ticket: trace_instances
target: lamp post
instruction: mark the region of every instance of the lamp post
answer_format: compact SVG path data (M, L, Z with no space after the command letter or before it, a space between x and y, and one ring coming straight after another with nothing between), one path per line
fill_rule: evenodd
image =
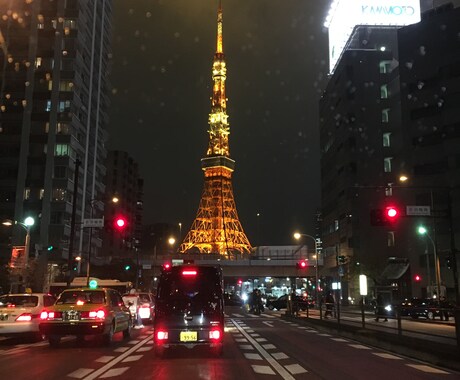
M317 249L316 239L312 236L307 234L297 232L293 235L296 240L298 240L302 237L307 237L313 239L314 244L315 258L315 276L316 282L315 280L316 286L316 305L319 305L319 287L318 266L318 257L319 253Z
M26 231L26 234L24 248L24 265L22 269L22 275L23 281L27 283L27 276L29 256L30 246L30 230L32 226L33 226L35 222L34 218L29 216L25 218L24 222L20 222L16 221L8 220L3 221L2 224L6 226L19 225Z
M437 254L437 250L436 245L434 241L428 233L427 229L423 226L419 226L418 231L419 235L424 235L428 237L432 244L433 248L435 267L435 273L437 292L437 297L438 301L441 295L440 287L441 279L440 267L439 258Z

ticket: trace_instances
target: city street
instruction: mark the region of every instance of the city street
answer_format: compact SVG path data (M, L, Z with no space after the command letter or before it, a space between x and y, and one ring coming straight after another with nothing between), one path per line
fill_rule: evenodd
M88 340L79 346L73 337L65 338L58 349L50 349L47 342L27 343L10 338L0 341L0 365L3 373L11 374L16 379L88 379L188 379L383 379L460 379L460 374L402 357L349 340L281 319L282 311L271 311L258 316L242 313L239 307L226 307L226 331L223 357L214 357L204 349L182 350L169 351L163 359L154 358L151 325L133 332L131 340L122 340L121 334L115 335L115 342L109 347L101 346L98 341Z

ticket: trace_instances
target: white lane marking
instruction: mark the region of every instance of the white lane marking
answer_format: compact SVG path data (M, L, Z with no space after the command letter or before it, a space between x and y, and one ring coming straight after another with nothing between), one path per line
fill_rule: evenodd
M85 378L84 380L93 380L100 376L102 374L109 370L112 367L127 357L152 339L151 336L150 336L140 342L136 345L130 348L129 350L115 358L115 359L105 365Z
M254 333L254 330L252 329L247 329L246 331L249 333Z
M303 330L309 329L310 329L310 328L303 326L299 326L299 329L305 329Z
M262 322L262 323L268 326L273 328L274 326L273 327L273 322L265 321Z
M129 356L125 359L121 361L123 362L129 362L136 361L142 358L144 356L142 355L132 355L130 356Z
M275 359L279 360L283 359L287 359L288 357L285 353L279 352L277 353L272 353L272 355Z
M262 347L258 342L251 337L236 323L236 326L241 332L257 350L280 375L283 379L288 380L295 380L295 378L282 366L265 350ZM266 368L257 368L257 371L255 367L256 366L252 366L256 373L263 373L272 374L269 372L258 372L258 370L266 371ZM261 367L266 367L264 366L258 366ZM267 368L270 369L272 368Z
M245 355L246 359L253 360L263 360L263 359L259 354L255 353L244 353L244 357Z
M243 337L242 333L241 335L237 329L235 333L234 331L233 337L236 338L241 338Z
M140 340L132 340L128 342L127 343L127 344L134 345L140 342Z
M249 334L254 338L260 337L260 334L256 333L251 333L253 334Z
M154 341L153 343L153 339L149 341L148 340L147 344L153 345Z
M262 347L267 350L271 349L275 349L277 347L272 344L263 344Z
M249 326L242 324L241 323L241 327L245 330L250 330L251 328Z
M295 327L299 327L299 324L293 323L292 326Z
M272 375L276 375L274 371L273 371L271 367L267 366L256 365L252 365L252 367L255 373L261 374Z
M248 314L249 317L254 318L260 318L260 316L251 314Z
M92 372L95 369L82 368L80 368L75 371L67 375L67 377L70 377L80 379Z
M304 373L309 372L303 368L303 367L298 364L292 364L290 365L286 365L285 367L290 373L294 375L302 373Z
M130 348L128 347L121 347L117 348L113 351L118 352L124 352L128 350Z
M265 342L268 340L265 338L256 338L255 340L258 342Z
M320 336L330 337L332 335L328 334L317 334Z
M235 317L241 318L244 317L243 315L239 314L231 314Z
M349 344L349 346L357 349L371 350L371 348L363 345L357 344Z
M375 355L386 359L403 360L402 358L391 354L385 353L372 353Z
M333 340L337 342L348 342L348 341L342 338L330 338Z
M130 368L128 367L121 367L119 368L111 369L104 374L105 375L100 376L100 378L106 378L118 376L122 375L125 372Z
M408 366L413 368L427 373L444 374L449 374L449 372L443 371L443 370L432 367L426 365L412 364L405 364Z
M265 313L264 317L269 318L277 318L277 317L272 315L266 314Z
M97 362L106 363L113 359L114 358L116 357L114 356L103 356L95 360Z
M240 343L246 343L249 341L245 338L238 338L234 340L237 342Z
M143 347L139 348L136 352L144 352L152 350L152 347Z
M252 345L248 344L242 344L244 345L239 345L240 349L245 350L254 350L254 347Z

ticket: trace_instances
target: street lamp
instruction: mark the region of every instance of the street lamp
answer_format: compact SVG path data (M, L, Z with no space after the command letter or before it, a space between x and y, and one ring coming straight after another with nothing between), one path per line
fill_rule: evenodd
M6 226L12 226L13 224L18 225L25 229L26 233L24 249L24 258L23 277L22 275L23 281L26 280L27 276L28 264L29 259L30 243L30 230L32 226L33 226L35 222L34 218L33 218L29 216L25 218L24 222L20 222L16 221L8 220L3 221L2 224Z
M319 287L318 266L318 259L319 253L317 249L317 243L316 239L312 236L310 235L297 232L295 232L293 236L297 240L298 240L302 237L307 237L313 239L314 244L315 256L315 269L316 289L316 305L319 305Z
M418 228L418 232L420 235L424 235L428 237L431 242L433 246L434 259L435 263L435 274L436 280L437 294L437 298L438 300L441 295L440 288L441 279L440 266L439 259L437 253L436 245L434 241L428 233L427 229L423 226L419 226Z

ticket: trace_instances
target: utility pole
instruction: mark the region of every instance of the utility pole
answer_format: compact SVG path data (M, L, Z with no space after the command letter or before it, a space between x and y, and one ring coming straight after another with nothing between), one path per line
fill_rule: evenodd
M73 249L75 237L76 212L78 189L79 169L82 162L77 158L75 162L74 184L72 205L71 224L70 237L68 253L67 283L67 287L71 287L70 286L72 279L71 277L72 271Z

